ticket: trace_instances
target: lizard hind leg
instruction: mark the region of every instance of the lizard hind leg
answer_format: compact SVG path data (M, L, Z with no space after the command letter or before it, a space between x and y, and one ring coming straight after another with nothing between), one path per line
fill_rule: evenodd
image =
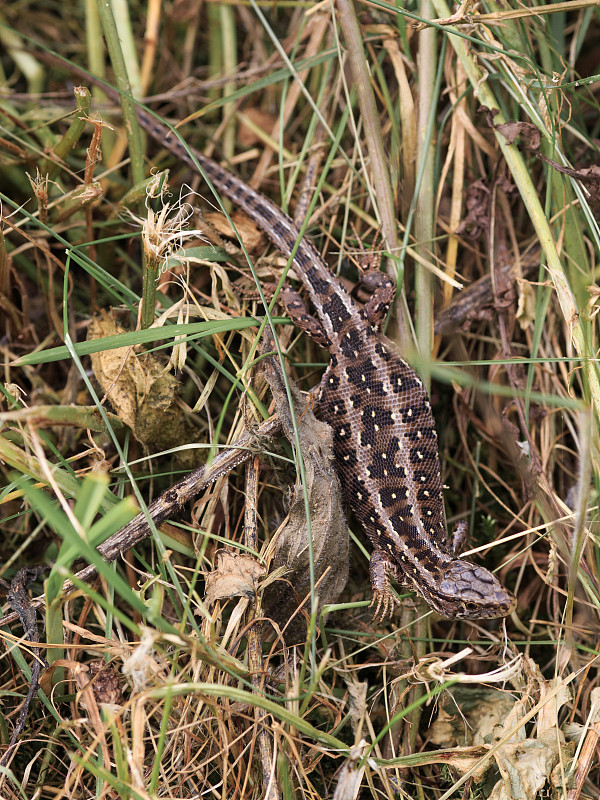
M376 329L380 330L387 316L391 304L394 298L396 287L394 281L384 273L380 271L381 257L381 251L367 252L364 247L361 238L356 229L352 226L361 250L358 260L359 278L360 285L370 296L364 306L364 312L370 325ZM381 230L375 237L375 241L381 234Z
M369 570L372 592L372 599L369 608L375 605L375 610L373 616L373 621L381 621L392 614L395 605L400 603L399 598L393 593L390 583L390 576L399 582L403 581L401 571L397 564L391 560L385 552L376 548L371 555Z
M364 307L365 314L369 323L378 330L380 329L387 316L389 309L394 297L396 288L394 282L386 275L378 270L371 269L362 273L360 277L360 285L372 293Z
M307 306L299 294L288 285L284 285L281 290L278 296L278 301L282 305L294 324L306 333L321 347L327 349L331 346L331 342L321 322L309 313Z

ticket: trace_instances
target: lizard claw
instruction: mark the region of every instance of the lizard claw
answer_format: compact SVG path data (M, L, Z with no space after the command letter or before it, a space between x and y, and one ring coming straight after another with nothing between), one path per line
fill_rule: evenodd
M390 584L390 576L397 580L401 578L398 566L390 559L388 555L379 549L375 549L371 555L370 564L370 579L372 587L372 599L369 608L376 604L373 620L381 622L387 617L392 615L395 605L401 602L392 591Z
M388 591L374 589L372 599L368 607L371 608L375 603L376 605L372 618L374 622L381 622L392 615L395 605L400 602L396 596L389 589Z

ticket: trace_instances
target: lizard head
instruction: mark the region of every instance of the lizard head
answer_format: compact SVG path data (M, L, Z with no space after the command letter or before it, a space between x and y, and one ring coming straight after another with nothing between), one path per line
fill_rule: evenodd
M448 563L441 580L436 586L435 596L427 598L429 603L441 614L446 617L461 619L480 619L505 617L513 612L518 602L513 594L506 589L491 572L482 567L455 557Z

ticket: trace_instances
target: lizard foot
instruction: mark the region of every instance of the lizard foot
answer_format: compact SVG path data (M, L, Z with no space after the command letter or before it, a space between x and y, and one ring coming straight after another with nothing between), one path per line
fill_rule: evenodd
M391 616L396 605L400 605L400 600L394 595L388 586L387 591L374 589L372 599L369 608L376 604L372 619L377 622L381 622Z
M373 594L369 608L376 604L373 620L382 621L392 614L395 605L401 603L392 591L390 583L390 577L400 581L401 575L397 564L391 560L387 554L381 550L375 549L371 555L369 571Z

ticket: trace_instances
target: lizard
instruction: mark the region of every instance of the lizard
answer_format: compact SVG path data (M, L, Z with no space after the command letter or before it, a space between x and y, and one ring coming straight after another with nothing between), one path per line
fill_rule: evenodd
M322 377L317 402L320 418L332 427L334 460L344 499L373 546L369 570L376 619L390 615L398 599L391 589L391 578L415 592L443 617L468 620L505 617L516 608L516 599L488 569L457 557L457 549L450 544L447 531L437 437L430 401L422 380L381 330L395 292L394 282L380 271L365 272L363 279L373 293L361 308L330 270L312 242L301 234L293 220L272 201L200 151L184 146L170 129L136 104L137 117L143 129L176 157L196 171L198 164L214 188L241 209L257 226L283 256L291 261L315 313L311 315L299 294L285 285L279 297L292 321L329 352L330 361ZM112 99L119 101L119 93L103 81L97 81ZM457 542L466 525L458 525L453 541Z

